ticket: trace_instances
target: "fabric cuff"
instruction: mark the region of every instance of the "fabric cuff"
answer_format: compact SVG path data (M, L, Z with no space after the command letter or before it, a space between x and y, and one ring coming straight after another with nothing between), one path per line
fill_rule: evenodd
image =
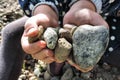
M78 0L72 0L69 5L70 8L75 2L80 1Z
M91 0L95 6L96 8L96 10L99 14L101 12L102 6L102 0Z
M50 2L39 2L41 3L37 3L32 10L32 16L33 14L35 9L39 6L45 4L43 5L47 5L51 7L57 14L57 16L59 12L58 12L57 8L54 3Z
M102 8L102 0L87 0L90 1L95 5L96 9L97 12L100 13ZM72 2L68 5L71 6L76 2L81 0L72 0Z

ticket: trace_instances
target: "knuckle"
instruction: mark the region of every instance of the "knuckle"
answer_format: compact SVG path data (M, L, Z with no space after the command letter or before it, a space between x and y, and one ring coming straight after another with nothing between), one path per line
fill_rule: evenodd
M31 54L31 50L26 46L24 46L22 47L25 53L30 54Z
M30 54L34 54L35 50L34 52L34 49L29 46L29 44L22 44L22 48L25 53Z

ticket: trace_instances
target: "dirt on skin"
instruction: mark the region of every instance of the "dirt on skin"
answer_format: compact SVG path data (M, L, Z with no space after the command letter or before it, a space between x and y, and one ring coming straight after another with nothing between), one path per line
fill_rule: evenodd
M73 77L76 77L74 76L75 74L79 77L73 78L70 79L73 80L120 80L120 72L119 68L114 67L109 65L105 63L104 64L98 65L95 66L93 70L87 73L82 73L76 70L75 72L75 69L71 68L73 71ZM23 66L21 74L18 80L46 80L46 78L48 79L48 75L44 75L44 77L42 73L40 75L40 71L41 72L46 72L45 64L43 62L42 65L44 64L44 68L43 65L42 67L40 62L40 65L38 60L34 60L30 55L26 55L26 57L25 57ZM17 0L0 0L0 30L6 25L11 22L23 16L24 15ZM49 79L52 80L60 80L64 78L61 78L65 72L64 70L62 74L62 75L59 76L59 78L53 77L51 76ZM36 66L39 66L38 69L39 72L37 74L36 72L37 70ZM78 76L77 73L77 71L78 72ZM40 69L42 70L39 70Z

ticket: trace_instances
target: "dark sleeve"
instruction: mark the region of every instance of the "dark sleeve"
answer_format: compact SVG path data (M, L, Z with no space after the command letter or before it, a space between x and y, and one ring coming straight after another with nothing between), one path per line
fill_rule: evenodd
M26 15L29 17L33 16L32 15L32 11L38 6L42 4L44 4L48 5L53 8L56 12L56 14L57 12L58 14L57 9L55 5L55 0L19 0L19 3L25 14Z
M103 0L102 3L102 13L100 13L104 16L111 16L120 17L120 0Z

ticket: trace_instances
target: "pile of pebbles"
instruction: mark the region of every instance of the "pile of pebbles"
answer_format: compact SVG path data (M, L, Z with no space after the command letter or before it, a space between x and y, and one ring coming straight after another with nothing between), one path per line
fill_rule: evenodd
M20 75L18 80L120 80L120 72L119 68L113 67L109 65L106 63L101 64L97 64L94 68L94 69L88 72L83 73L73 67L66 62L65 63L65 64L62 69L62 73L61 74L57 76L53 76L49 74L47 69L50 69L48 68L47 68L47 64L39 60L37 60L33 59L30 55L26 55L27 57L25 58L30 58L24 61L24 66L22 70L21 75Z
M23 13L22 8L21 10L19 3L18 5L18 0L0 0L0 30L6 25L12 21L13 21L23 16Z

